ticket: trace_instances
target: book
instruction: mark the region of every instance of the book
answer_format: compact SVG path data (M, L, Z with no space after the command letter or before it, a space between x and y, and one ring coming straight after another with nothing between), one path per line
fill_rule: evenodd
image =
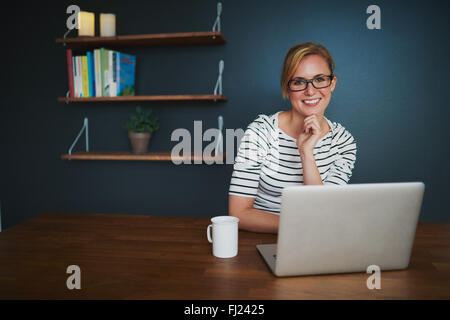
M95 82L94 69L94 65L93 52L87 52L87 56L88 72L89 89L90 97L95 97Z
M136 58L135 56L104 48L101 48L88 52L83 56L72 56L72 76L74 97L110 97L135 95L135 80Z
M82 78L82 87L83 97L89 97L90 95L89 85L88 72L88 66L87 57L88 56L85 55L81 56Z
M116 59L116 67L117 69L116 73L117 89L117 96L135 96L135 80L136 60L136 56L118 52Z
M73 58L72 51L71 49L67 49L66 52L67 63L68 81L69 93L69 97L75 97L74 88L74 83Z
M75 67L75 76L74 80L76 97L82 97L83 95L82 84L81 65L81 56L76 56L74 57Z
M102 97L102 85L101 68L100 49L95 49L94 52L94 60L95 88L95 96L98 97Z
M112 50L108 50L108 61L109 65L108 78L109 89L108 94L109 97L113 97L117 96L116 75L116 62L115 64L116 56L116 52Z
M102 89L102 96L104 97L108 97L109 95L109 67L108 50L104 48L100 48L101 69L100 71L101 75Z
M84 97L83 87L82 78L82 58L81 56L77 56L77 65L78 71L77 69L78 80L78 84L80 97Z
M77 61L76 56L73 56L72 59L73 69L73 73L74 91L74 97L79 97L78 81L77 76Z

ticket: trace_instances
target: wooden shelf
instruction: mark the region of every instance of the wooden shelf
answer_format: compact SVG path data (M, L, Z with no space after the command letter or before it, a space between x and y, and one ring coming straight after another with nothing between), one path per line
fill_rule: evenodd
M154 161L164 161L181 160L185 159L183 156L171 157L171 152L149 152L145 154L138 155L132 153L128 151L92 151L88 152L76 152L70 155L68 154L63 154L60 159L67 160L113 160ZM198 160L209 160L213 161L222 159L223 164L226 155L224 154L220 157L213 157L203 158L202 155L195 155L191 154L190 157L191 161Z
M172 45L196 45L219 44L226 43L226 40L222 33L217 31L209 31L207 32L168 33L152 34L130 35L122 35L111 37L87 37L87 36L68 38L60 38L56 39L56 43L65 44L69 48L82 48L105 47L136 47L149 46Z
M62 97L58 97L58 102L128 102L151 101L226 101L227 97L223 95L205 94L207 95L154 95L130 96L108 97L88 97L80 98Z

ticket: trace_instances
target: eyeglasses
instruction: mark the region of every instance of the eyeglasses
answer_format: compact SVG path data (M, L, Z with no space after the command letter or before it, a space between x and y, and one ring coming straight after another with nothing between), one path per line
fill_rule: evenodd
M330 74L332 75L324 75L318 76L312 79L296 78L293 79L288 82L288 87L290 91L302 91L307 89L308 83L312 84L314 88L319 89L325 88L330 86L334 75Z

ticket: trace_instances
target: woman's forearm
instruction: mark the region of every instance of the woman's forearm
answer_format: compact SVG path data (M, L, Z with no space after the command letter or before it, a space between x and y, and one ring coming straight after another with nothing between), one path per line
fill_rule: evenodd
M322 180L316 164L315 158L313 154L313 151L307 151L303 152L300 152L301 160L302 160L303 174L303 184L306 185L323 185L323 181Z
M239 224L239 229L244 230L255 232L266 233L277 233L279 224L279 215L273 214L265 211L251 208L244 210L236 214L232 214L240 219Z

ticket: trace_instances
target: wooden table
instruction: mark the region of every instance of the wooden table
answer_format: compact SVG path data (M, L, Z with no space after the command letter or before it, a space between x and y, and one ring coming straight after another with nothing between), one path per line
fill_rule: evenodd
M410 267L402 271L381 271L381 290L369 290L366 285L369 274L361 273L282 278L273 276L255 248L255 244L276 242L276 235L239 232L239 255L230 259L219 259L212 256L210 244L206 241L206 228L209 223L209 218L163 217L131 215L47 213L0 232L0 299L233 299L423 299L450 299L450 224L422 223L418 226ZM68 276L66 270L69 265L78 265L81 270L81 290L67 288L66 283Z

